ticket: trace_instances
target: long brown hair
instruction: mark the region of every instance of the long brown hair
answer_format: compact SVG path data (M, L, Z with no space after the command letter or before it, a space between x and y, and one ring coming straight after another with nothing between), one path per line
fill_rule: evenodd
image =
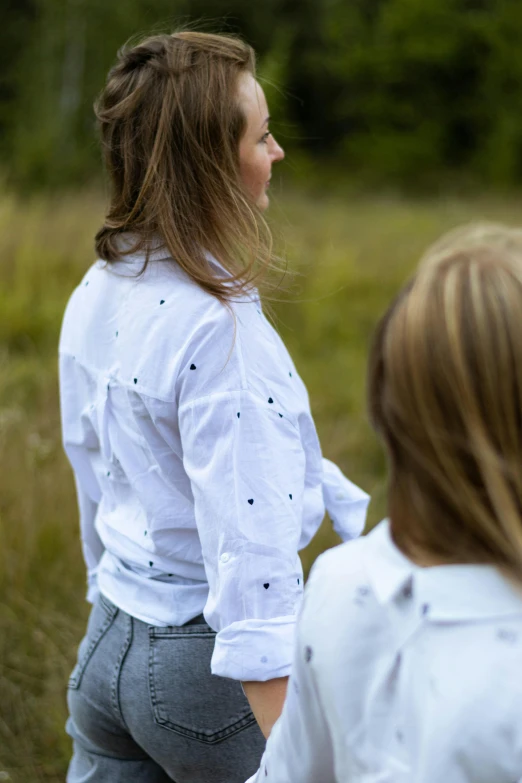
M150 249L158 242L185 272L204 289L223 301L244 294L274 262L271 233L259 210L248 200L239 178L239 142L247 123L237 100L238 76L246 72L255 75L255 56L251 47L236 37L187 31L153 36L132 47L123 46L95 107L111 189L110 205L103 225L96 235L96 250L99 258L115 263L129 253L144 253L147 262ZM209 265L208 253L217 259L231 276L225 280Z
M388 502L392 534L398 546L413 559L434 558L441 562L494 563L522 580L522 232L493 224L459 229L440 240L424 257L415 277L398 296L378 326L369 364L369 409L372 423L388 449L390 468Z

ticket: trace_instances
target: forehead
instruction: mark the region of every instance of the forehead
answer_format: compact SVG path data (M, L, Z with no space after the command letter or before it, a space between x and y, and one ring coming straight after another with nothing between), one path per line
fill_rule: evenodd
M268 111L266 99L263 90L259 84L250 73L244 73L240 75L238 83L238 99L241 107L247 120L248 127L257 130L264 124L268 116Z

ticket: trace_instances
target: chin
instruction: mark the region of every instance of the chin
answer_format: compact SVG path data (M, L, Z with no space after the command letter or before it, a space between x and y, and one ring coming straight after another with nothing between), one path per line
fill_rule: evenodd
M269 198L267 194L263 193L257 201L256 204L258 208L262 211L266 210L268 208L269 204Z

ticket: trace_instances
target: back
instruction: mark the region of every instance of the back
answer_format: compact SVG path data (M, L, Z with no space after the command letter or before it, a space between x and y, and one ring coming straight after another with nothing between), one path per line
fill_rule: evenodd
M202 611L208 592L201 549L194 521L192 490L183 465L182 449L178 427L176 398L185 363L184 342L189 341L197 324L212 304L173 264L159 260L150 264L142 278L136 278L142 259L134 258L114 266L96 262L71 296L64 318L60 342L60 389L64 445L75 473L79 499L84 553L88 568L91 600L98 587L120 606L119 594L133 596L132 603L141 620L160 623L180 619L173 608L172 583L183 586L184 605L189 616ZM160 601L161 609L157 614L147 593L150 584Z
M157 251L142 277L136 277L144 258L137 256L111 266L98 262L90 269L70 299L64 319L60 344L60 387L64 444L76 476L84 553L88 568L91 601L99 590L115 605L143 622L155 625L182 625L203 612L208 623L218 634L213 662L214 672L234 678L280 676L283 665L277 656L228 655L228 645L268 624L281 639L281 658L289 670L296 613L304 584L298 550L308 543L323 519L326 498L332 519L340 521L342 534L351 535L362 527L368 497L322 457L305 387L281 339L264 316L256 293L227 307L188 278L173 261ZM226 274L214 261L216 275Z
M522 778L522 598L492 566L445 566L420 569L403 556L392 542L386 521L365 538L330 550L318 560L308 586L299 631L299 639L287 704L268 744L258 781L316 783L363 783L512 783Z

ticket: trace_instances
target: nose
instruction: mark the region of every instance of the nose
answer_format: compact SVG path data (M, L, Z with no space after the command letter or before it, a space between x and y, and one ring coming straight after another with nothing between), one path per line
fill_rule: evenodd
M284 150L277 142L274 137L272 137L273 147L271 151L271 155L273 162L277 162L283 160L285 156Z

